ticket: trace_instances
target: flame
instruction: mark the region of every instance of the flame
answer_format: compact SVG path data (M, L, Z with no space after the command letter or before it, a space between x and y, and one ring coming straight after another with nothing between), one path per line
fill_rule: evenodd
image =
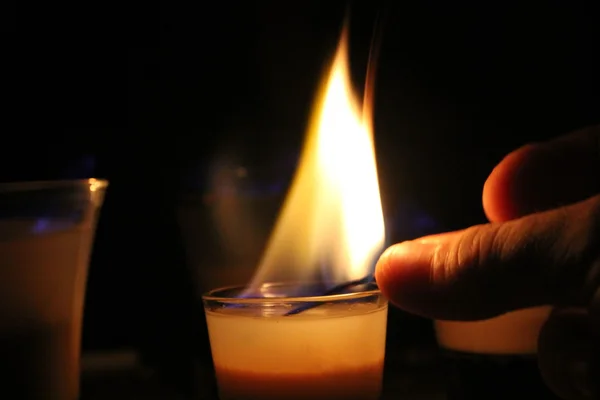
M265 282L288 281L298 282L315 281L340 282L362 278L370 273L375 259L383 248L385 239L385 230L379 190L372 129L371 104L365 104L364 110L352 89L349 69L348 50L348 32L346 28L342 32L336 53L316 102L301 158L293 182L275 226L262 259L249 287L249 291L254 292Z

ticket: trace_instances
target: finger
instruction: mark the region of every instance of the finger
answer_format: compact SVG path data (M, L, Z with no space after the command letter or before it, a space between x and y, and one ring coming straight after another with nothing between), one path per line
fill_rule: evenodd
M600 195L567 207L527 216L514 221L476 226L468 229L402 243L390 247L379 260L376 269L376 279L382 291L393 303L410 312L437 319L470 320L492 317L511 310L546 304L558 304L565 301L565 294L580 294L594 259L598 259L600 248Z
M600 124L548 142L525 146L509 154L492 172L485 183L483 193L483 206L489 220L494 222L505 221L533 213L554 208L582 200L600 192Z
M584 309L558 309L553 312L541 330L538 342L538 360L542 376L549 387L562 398L569 400L593 399L597 392L594 376L596 364L600 358L598 352L597 339L591 326L588 312Z

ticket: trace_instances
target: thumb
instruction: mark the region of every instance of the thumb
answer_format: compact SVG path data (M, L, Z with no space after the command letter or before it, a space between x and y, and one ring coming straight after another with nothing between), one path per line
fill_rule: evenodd
M552 305L590 300L576 298L586 290L585 285L592 263L600 258L600 194L579 203L503 223L495 223L476 226L460 231L431 236L398 244L387 249L376 265L376 279L383 293L391 302L408 311L431 318L454 320L472 320L490 318L512 310L547 304Z

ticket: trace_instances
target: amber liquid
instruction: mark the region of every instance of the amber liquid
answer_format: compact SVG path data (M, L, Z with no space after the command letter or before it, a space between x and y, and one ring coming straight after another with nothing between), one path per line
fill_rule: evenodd
M220 400L227 400L373 400L377 400L381 392L383 363L368 367L321 373L280 373L259 373L248 371L227 369L216 366L217 379L220 390Z
M79 363L82 314L89 250L92 236L90 227L67 228L51 233L31 234L31 223L1 222L0 228L0 382L3 391L10 394L10 398L22 400L77 400L79 392Z

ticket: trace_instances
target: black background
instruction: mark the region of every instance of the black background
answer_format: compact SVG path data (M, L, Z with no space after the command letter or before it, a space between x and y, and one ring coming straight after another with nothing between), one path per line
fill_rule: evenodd
M186 269L183 244L175 216L178 195L191 189L205 191L207 171L220 158L261 171L277 170L288 183L307 123L311 103L326 61L334 51L347 5L339 1L216 2L113 4L109 2L66 4L52 2L38 9L5 10L1 74L3 106L0 176L3 181L97 176L111 181L99 226L91 267L84 331L84 349L135 347L147 352L172 353L191 340L189 312L196 307ZM480 199L482 186L491 169L507 152L527 142L547 139L599 121L597 42L593 24L598 16L583 2L483 2L354 2L350 6L352 68L357 87L361 88L376 14L381 16L383 39L376 86L375 133L381 186L390 242L485 221ZM429 327L415 319L414 337Z

